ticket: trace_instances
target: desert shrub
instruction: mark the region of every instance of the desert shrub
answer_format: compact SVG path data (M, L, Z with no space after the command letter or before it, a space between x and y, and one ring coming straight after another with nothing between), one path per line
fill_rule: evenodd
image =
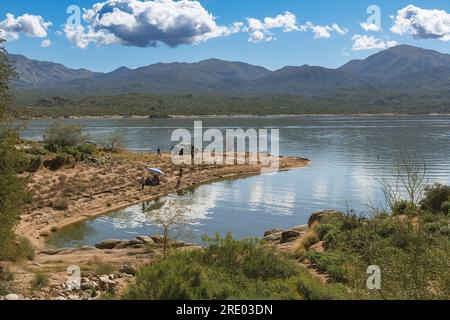
M443 212L443 204L450 200L450 186L439 184L434 184L425 188L424 197L421 203L421 209L434 213L441 213L448 214L448 210L445 212Z
M315 227L318 236L320 240L323 240L326 235L331 232L335 232L337 229L337 227L331 224L320 224Z
M318 270L329 275L332 280L339 282L346 282L346 272L343 266L345 262L345 259L339 255L335 253L331 253L325 252L326 253L314 252L309 252L306 256L317 269Z
M25 157L24 170L24 171L28 172L33 173L39 170L39 169L42 165L42 157L38 155L28 155Z
M31 289L32 291L36 291L40 290L45 287L49 284L49 277L47 274L43 273L38 273L36 274L35 274L34 278L31 284Z
M383 238L385 238L391 236L395 231L395 226L392 221L392 220L388 218L386 219L385 219L376 224L375 229L376 229L376 233Z
M408 205L409 207L409 202L405 200L395 201L391 208L393 217L394 216L403 215L407 213Z
M161 261L141 268L136 277L136 282L130 286L124 296L125 299L219 299L296 299L301 298L296 289L298 273L298 269L292 261L277 254L272 247L264 246L254 240L236 241L229 235L225 238L217 237L210 241L208 247L203 250L195 250L187 252L173 252Z
M107 134L99 138L98 141L99 145L105 150L115 152L119 151L123 146L124 138L124 134L123 130L118 129L109 134Z
M54 122L45 130L44 135L44 141L47 146L58 147L63 147L78 146L83 143L86 139L83 133L82 127L74 125L66 125L60 122ZM47 149L52 152L57 152L51 150Z
M20 262L26 260L33 260L35 256L35 251L33 246L31 242L26 237L21 237L15 242L9 242L7 246L4 249L0 258L3 260L7 260L15 262Z
M441 212L446 215L450 214L450 201L446 201L442 204L441 208Z
M69 200L66 198L59 198L52 202L52 208L56 210L61 210L59 211L67 210L69 206Z
M97 149L95 145L90 143L87 143L80 145L78 148L79 151L84 154L92 155L96 153Z
M299 270L301 274L297 285L297 289L300 294L304 299L309 300L347 300L351 299L351 296L344 287L338 284L337 285L331 284L326 285L322 284L319 280L310 274L308 270L303 268Z

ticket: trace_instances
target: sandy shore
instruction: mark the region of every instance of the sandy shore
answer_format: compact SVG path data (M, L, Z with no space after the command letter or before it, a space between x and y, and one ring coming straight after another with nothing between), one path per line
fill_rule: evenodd
M173 164L169 154L164 154L159 158L154 154L140 154L128 152L117 153L110 153L99 155L93 163L87 162L77 164L74 168L65 168L54 172L44 168L31 175L28 186L33 195L32 201L21 210L20 222L16 230L17 234L29 238L37 249L45 248L45 240L51 233L66 226L112 212L145 201L149 201L183 189L194 187L223 179L236 178L261 174L262 165L188 165L184 167L179 187L177 186L179 178L179 166ZM162 169L167 175L163 177L161 185L153 187L146 187L143 191L140 182L142 177L150 175L144 168L147 164ZM293 157L280 157L280 170L286 170L306 166L310 161L306 159Z

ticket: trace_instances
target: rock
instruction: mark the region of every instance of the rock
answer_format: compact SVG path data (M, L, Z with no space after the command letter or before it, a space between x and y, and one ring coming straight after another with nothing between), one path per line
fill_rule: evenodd
M19 295L15 294L9 294L5 296L5 300L12 301L19 300L21 299Z
M120 243L123 241L121 240L113 239L109 239L100 242L95 245L96 248L99 249L112 249Z
M270 235L283 232L283 230L279 228L274 228L276 229L269 230L264 233L264 237L270 236Z
M277 232L279 233L274 233L264 237L263 240L270 242L275 242L280 241L282 236L282 232Z
M61 248L57 249L45 249L39 252L39 253L47 255L56 255L66 250L67 249Z
M297 231L293 230L288 230L283 232L282 231L281 238L281 243L285 243L293 241L299 237L300 237L301 233Z
M310 228L314 227L315 224L320 223L324 218L324 217L332 215L340 215L342 214L338 211L332 210L323 210L325 211L316 212L311 215L308 221L308 227Z
M127 264L126 264L118 271L120 272L128 275L132 275L135 276L137 271L137 269Z
M115 289L116 285L116 283L107 276L101 276L100 275L99 280L100 289L107 291L111 291Z
M155 244L155 241L149 236L140 236L136 238L136 239L140 241L144 244Z
M114 249L119 249L132 248L130 247L137 248L142 248L144 243L138 240L123 240L115 246Z
M73 252L80 251L88 251L97 250L97 248L90 246L81 246L83 247L79 247L72 250Z
M84 282L82 280L81 287L80 285L81 290L85 291L88 290L95 290L96 288L96 287L95 283L90 281L89 279L88 281Z
M168 244L170 247L179 248L186 247L186 243L184 241L178 240L170 240Z
M151 238L154 242L158 244L163 243L164 243L164 236L160 235L153 235L155 236L151 236Z

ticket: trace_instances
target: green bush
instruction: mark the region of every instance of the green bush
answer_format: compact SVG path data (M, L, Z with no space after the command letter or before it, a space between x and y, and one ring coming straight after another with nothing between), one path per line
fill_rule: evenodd
M319 280L310 274L308 270L302 268L297 287L299 293L304 299L309 300L347 300L352 299L350 295L343 286L330 284L326 285L322 284Z
M326 253L313 252L309 252L306 256L317 269L318 270L329 275L332 280L339 282L346 282L346 272L343 266L345 262L345 259L337 254L325 252Z
M236 241L229 235L225 238L216 237L204 250L196 250L188 252L174 252L161 261L141 268L136 277L136 282L129 288L124 297L126 299L167 299L171 300L190 299L299 299L296 288L298 269L292 261L277 254L272 247L264 246L253 240Z
M75 125L66 125L60 122L55 122L46 129L44 133L44 141L48 146L52 145L52 147L63 147L78 146L84 142L86 138L83 134L82 127ZM52 152L58 152L56 151L48 150Z
M450 214L450 201L446 201L442 204L441 208L441 212L446 215Z
M78 149L81 153L91 155L95 154L97 150L96 146L94 144L90 144L86 143L79 146Z
M409 202L405 200L401 200L394 203L391 208L392 212L392 215L395 216L407 214L407 210L409 206Z
M439 184L434 184L425 188L424 197L421 203L421 209L431 212L435 214L440 213L448 214L448 210L444 212L442 210L444 209L443 206L445 202L450 201L450 186Z
M320 240L324 240L328 233L337 231L337 227L331 224L320 224L315 227L318 236Z
M7 260L15 262L20 262L26 260L33 260L35 256L35 251L33 246L31 242L25 237L20 237L17 242L9 242L7 246L4 249L1 256L0 255L0 260Z
M35 274L34 278L31 284L31 289L32 291L36 291L40 290L45 287L48 286L49 282L49 277L47 274L43 273L39 273Z

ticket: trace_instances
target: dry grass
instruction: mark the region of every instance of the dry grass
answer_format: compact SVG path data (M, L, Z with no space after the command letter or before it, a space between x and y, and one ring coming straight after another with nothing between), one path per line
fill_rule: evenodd
M316 228L310 228L310 229L298 239L296 241L294 245L294 252L297 258L298 257L303 257L306 252L310 247L318 242L319 242L319 237L315 229Z

